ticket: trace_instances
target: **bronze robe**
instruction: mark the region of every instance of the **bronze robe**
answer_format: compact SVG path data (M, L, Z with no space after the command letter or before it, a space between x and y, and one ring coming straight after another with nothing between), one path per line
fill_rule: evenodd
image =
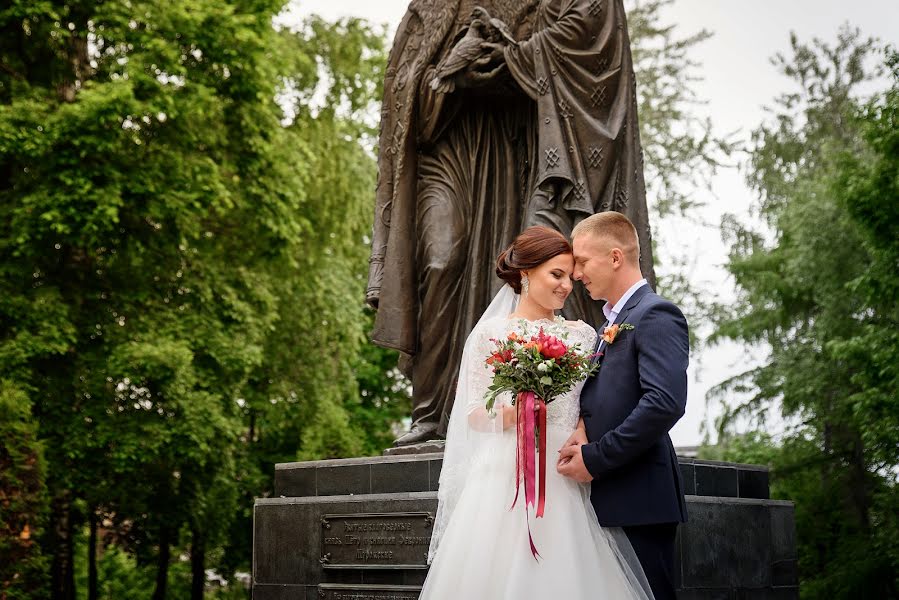
M622 0L544 0L538 4L533 0L413 0L400 26L388 60L380 134L378 186L367 301L378 309L372 337L374 343L401 351L413 386L413 423L445 424L454 396L455 381L464 341L500 284L493 272L495 258L526 225L547 224L567 234L579 220L597 211L617 210L629 216L639 229L642 267L651 284L654 278L636 109L635 84ZM450 94L436 94L429 87L434 67L465 31L472 6L479 4L510 25L521 45L507 48L504 54L511 75L494 81L486 90L457 90ZM578 285L565 313L601 325L601 304L590 300Z
M533 18L536 2L499 0L493 3L470 0L413 0L399 28L388 60L380 136L379 172L368 299L378 310L372 338L375 343L402 351L407 359L404 370L413 382L413 423L445 424L455 392L455 381L465 340L501 283L494 275L494 260L519 232L528 179L527 162L533 151L532 137L533 105L516 85L480 90L458 89L450 94L438 94L430 88L434 68L467 29L471 11L477 3L516 28Z
M645 276L654 284L654 274L637 113L636 84L622 0L543 0L538 7L533 36L518 45L505 48L505 59L511 73L520 86L537 104L535 172L535 186L527 212L527 225L542 224L553 226L567 234L577 222L594 213L612 210L626 214L637 227L641 245L641 267ZM579 309L573 316L583 317L588 313Z

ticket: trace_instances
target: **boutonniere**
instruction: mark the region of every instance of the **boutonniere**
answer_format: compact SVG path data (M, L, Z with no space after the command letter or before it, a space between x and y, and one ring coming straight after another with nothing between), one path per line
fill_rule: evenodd
M620 324L614 324L604 328L601 338L607 345L611 345L617 337L620 331L627 330L633 330L634 326L629 323L624 323Z

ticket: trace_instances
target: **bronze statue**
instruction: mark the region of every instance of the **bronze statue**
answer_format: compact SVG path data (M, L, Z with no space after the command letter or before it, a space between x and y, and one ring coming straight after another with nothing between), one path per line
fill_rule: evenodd
M396 443L405 445L443 436L454 396L455 380L465 339L501 283L493 274L494 259L522 229L535 223L552 226L567 235L579 220L597 211L616 210L625 213L637 225L641 239L643 273L653 280L653 267L636 108L635 84L622 0L436 0L413 0L400 26L388 60L380 134L378 188L367 301L378 310L372 338L375 343L399 350L413 385L413 429ZM580 290L568 303L565 313L601 325L600 307ZM480 57L473 52L475 38L482 38Z

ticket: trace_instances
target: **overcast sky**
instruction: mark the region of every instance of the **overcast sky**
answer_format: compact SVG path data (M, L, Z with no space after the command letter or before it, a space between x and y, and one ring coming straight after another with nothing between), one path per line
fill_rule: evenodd
M770 105L774 97L788 90L788 83L769 62L772 55L789 50L789 33L794 30L802 41L816 37L833 42L841 25L847 23L860 28L865 35L878 37L884 42L899 46L899 1L893 0L742 0L676 0L665 12L664 21L676 26L678 38L705 29L714 36L693 51L691 58L701 64L696 73L704 79L696 84L696 91L708 104L703 108L719 132L740 131L743 138L765 118L764 105ZM696 445L701 441L700 427L704 421L711 422L717 411L715 405L707 406L705 395L710 387L743 370L745 349L728 344L694 353L687 413L671 432L675 446ZM711 297L727 299L733 295L733 286L723 269L727 251L715 231L688 230L679 241L696 262L690 275ZM349 16L361 17L387 26L392 35L408 5L408 0L299 0L290 5L290 22L314 12L329 20ZM699 194L706 202L701 213L705 221L718 224L723 213L748 214L754 198L737 168L721 171L714 181L714 196ZM664 237L667 243L677 239L675 232L653 232L658 237Z

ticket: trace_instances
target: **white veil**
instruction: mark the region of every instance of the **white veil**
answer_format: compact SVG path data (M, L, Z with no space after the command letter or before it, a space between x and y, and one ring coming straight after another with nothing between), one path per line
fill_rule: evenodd
M466 482L474 457L484 450L486 444L496 442L502 433L502 397L497 399L495 418L486 414L484 395L491 376L484 363L492 347L485 330L489 329L488 322L495 319L508 317L517 307L520 297L509 285L504 285L496 295L469 335L463 350L454 402L448 426L444 455L438 490L438 508L428 554L428 564L433 560L439 543ZM477 426L471 425L469 417L476 411L482 411L476 418Z

